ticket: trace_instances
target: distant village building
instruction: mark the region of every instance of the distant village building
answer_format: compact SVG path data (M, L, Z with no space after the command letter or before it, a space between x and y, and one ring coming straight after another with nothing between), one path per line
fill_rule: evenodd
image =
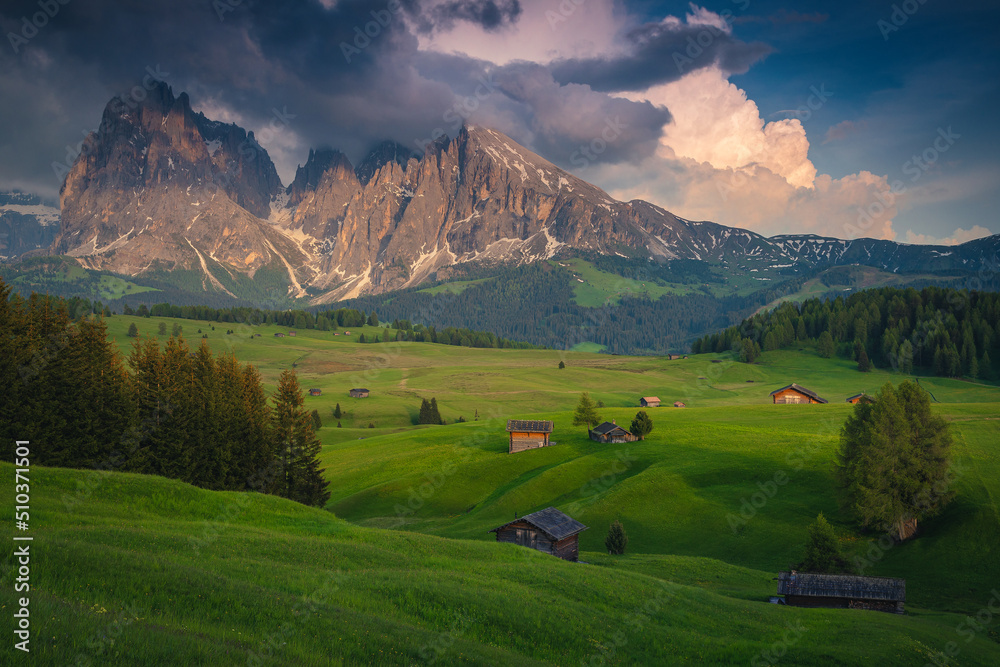
M509 453L515 453L531 449L545 447L550 445L549 437L553 429L553 422L541 420L508 420L506 429L509 433Z
M779 573L778 582L778 595L784 595L786 604L809 607L831 607L874 610L898 613L904 613L905 591L905 579L843 575L802 573L792 571Z
M579 556L578 535L588 527L553 507L544 509L490 530L495 533L497 541L516 544L541 551L569 561L577 561Z
M320 396L322 393L321 389L315 388L311 388L308 393L312 396Z
M808 403L825 404L829 402L813 392L797 384L793 383L770 393L774 404L803 404Z
M682 358L682 355L678 354L668 354L667 357L668 360L678 360Z
M370 393L368 389L364 388L354 388L349 391L349 396L356 398L368 398Z
M684 403L680 401L676 401L673 403L673 407L678 408L684 408L686 407L685 403Z
M278 332L280 333L274 333L274 337L278 337L278 338L286 336L284 335L286 334Z
M289 331L288 334L288 336L293 336L293 337L297 335L296 331Z
M622 427L617 425L613 419L611 422L605 422L589 430L588 433L591 440L603 443L622 443L636 441L638 438Z
M874 399L870 396L863 392L847 398L846 402L853 404L856 404L860 402L867 403L874 403Z
M652 408L659 407L661 402L659 398L654 396L649 397L640 397L640 406Z

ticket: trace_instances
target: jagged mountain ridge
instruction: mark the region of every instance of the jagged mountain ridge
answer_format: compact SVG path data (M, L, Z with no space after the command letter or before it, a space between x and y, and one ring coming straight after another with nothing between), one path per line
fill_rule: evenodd
M453 139L441 138L419 159L394 142L382 142L355 168L344 154L331 148L313 149L287 189L283 189L268 155L247 131L192 113L186 93L177 97L163 84L133 111L109 104L101 130L93 139L94 150L82 154L66 177L61 197L63 224L52 250L76 257L83 265L134 275L156 268L202 270L205 288L221 288L211 271L252 274L264 265L285 267L292 295L311 294L315 304L406 287L446 275L450 266L465 262L525 263L574 249L661 261L684 259L708 261L752 271L754 267L811 267L858 263L893 271L961 268L967 270L998 252L1000 235L954 247L912 246L870 239L849 241L805 235L767 238L747 230L686 220L645 201L618 202L600 189L572 175L492 129L467 126Z

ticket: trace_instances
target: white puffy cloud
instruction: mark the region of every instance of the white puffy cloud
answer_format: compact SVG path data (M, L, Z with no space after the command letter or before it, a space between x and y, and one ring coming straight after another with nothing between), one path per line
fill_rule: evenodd
M975 225L970 229L957 228L948 236L944 238L938 238L925 234L916 233L911 230L907 230L906 235L906 242L914 244L949 245L957 245L980 238L992 235L992 231L979 225Z

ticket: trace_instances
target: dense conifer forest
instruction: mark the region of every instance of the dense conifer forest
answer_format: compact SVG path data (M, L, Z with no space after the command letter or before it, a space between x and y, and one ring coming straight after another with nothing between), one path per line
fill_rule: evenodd
M991 380L997 379L996 359L1000 356L1000 293L928 287L921 290L888 288L872 289L830 300L810 299L800 304L786 303L768 312L754 315L738 325L694 341L693 353L735 351L743 361L753 361L760 352L810 344L824 357L841 356L858 360L860 370L869 370L872 366L907 373L920 369L939 376Z

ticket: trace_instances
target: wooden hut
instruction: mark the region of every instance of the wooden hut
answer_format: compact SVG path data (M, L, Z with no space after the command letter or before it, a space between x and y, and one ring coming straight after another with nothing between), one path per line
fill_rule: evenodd
M349 391L349 395L354 398L368 398L370 393L368 389L364 388L354 388Z
M792 571L779 573L778 582L778 595L784 595L786 604L798 606L815 607L833 607L884 611L904 614L905 590L905 580L895 578L804 573Z
M820 397L815 393L797 384L793 383L770 393L774 404L803 404L807 403L818 404L825 404L829 401Z
M309 391L310 396L319 396L322 394L322 390L318 388L310 388Z
M289 336L295 337L297 335L296 331L289 331L288 333L288 337Z
M652 408L659 407L661 402L659 398L654 396L649 397L640 397L640 406L643 407Z
M578 534L588 528L584 525L553 507L549 507L493 529L488 532L494 532L498 542L512 543L528 547L571 561L577 561L579 555Z
M853 404L856 404L860 402L869 403L873 403L874 399L870 396L863 392L847 398L846 402Z
M612 421L610 422L605 422L589 430L588 433L591 440L603 443L622 443L636 441L637 437L632 434L622 427Z
M536 448L546 447L550 445L549 437L553 430L553 421L535 420L508 420L506 428L509 434L509 453L514 453Z
M668 360L678 360L682 358L682 354L668 354L666 355Z
M680 401L676 401L673 403L673 407L678 408L684 408L686 407L685 403L684 403Z
M274 337L279 337L277 338L284 337L285 337L285 334L280 332L274 334Z

